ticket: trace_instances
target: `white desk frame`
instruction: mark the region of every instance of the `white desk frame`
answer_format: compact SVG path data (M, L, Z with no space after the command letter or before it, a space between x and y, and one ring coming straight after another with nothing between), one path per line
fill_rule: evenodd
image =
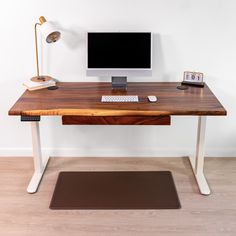
M203 172L204 168L205 141L206 118L206 116L198 116L198 128L197 137L196 152L195 157L189 157L193 172L201 194L206 195L210 195L210 189L207 182ZM46 168L49 158L48 156L43 160L42 156L40 138L39 121L35 122L31 122L32 136L33 153L34 165L34 173L27 189L27 193L35 193L37 190Z

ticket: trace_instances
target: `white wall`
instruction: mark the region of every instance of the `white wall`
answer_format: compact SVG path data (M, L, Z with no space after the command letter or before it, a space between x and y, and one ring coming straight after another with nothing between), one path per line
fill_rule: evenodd
M19 117L8 117L7 112L23 91L22 83L35 74L34 34L33 27L39 16L43 15L49 20L57 22L63 29L63 40L53 45L47 45L43 44L40 50L43 60L43 74L49 74L62 81L106 81L96 78L86 78L85 70L86 66L85 59L85 31L154 31L154 72L152 78L142 78L142 81L181 81L184 70L200 71L205 74L205 80L228 111L228 117L210 117L207 124L206 151L207 156L236 156L236 97L235 93L236 85L235 71L236 53L236 0L230 0L105 0L42 0L38 1L28 0L2 0L0 4L0 67L1 71L0 88L0 156L23 155L31 155L31 141L30 124L20 122ZM43 117L41 122L42 144L44 150L50 151L52 155L95 156L177 156L191 153L195 145L197 119L193 117L173 117L171 127L108 127L96 126L92 127L84 126L62 126L60 117L47 118ZM138 77L129 81L141 81Z

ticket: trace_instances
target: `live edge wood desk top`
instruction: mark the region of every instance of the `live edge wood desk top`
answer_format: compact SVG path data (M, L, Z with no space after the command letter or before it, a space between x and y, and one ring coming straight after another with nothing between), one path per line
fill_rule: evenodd
M23 94L9 111L9 115L24 116L165 116L178 115L215 116L226 115L227 112L206 84L204 88L194 87L190 87L186 90L178 90L176 87L180 84L173 82L156 82L134 83L128 83L128 91L120 94L125 95L139 95L139 102L135 103L101 103L101 95L120 95L116 92L112 92L111 83L91 82L60 82L58 85L59 89L53 90L44 89L35 91L25 91ZM147 95L155 95L159 100L155 103L150 103L147 99Z

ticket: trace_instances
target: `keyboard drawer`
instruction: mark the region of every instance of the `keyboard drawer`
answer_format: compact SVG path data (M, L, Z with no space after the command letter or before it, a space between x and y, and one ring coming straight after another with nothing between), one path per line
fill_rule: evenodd
M170 116L62 116L62 124L65 125L169 125L171 124L171 120Z

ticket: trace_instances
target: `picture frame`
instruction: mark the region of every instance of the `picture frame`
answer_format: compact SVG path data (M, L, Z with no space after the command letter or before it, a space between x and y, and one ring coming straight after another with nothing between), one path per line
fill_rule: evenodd
M204 75L202 72L200 72L184 71L183 78L183 80L182 84L194 85L197 86L204 87L204 83L203 79Z

